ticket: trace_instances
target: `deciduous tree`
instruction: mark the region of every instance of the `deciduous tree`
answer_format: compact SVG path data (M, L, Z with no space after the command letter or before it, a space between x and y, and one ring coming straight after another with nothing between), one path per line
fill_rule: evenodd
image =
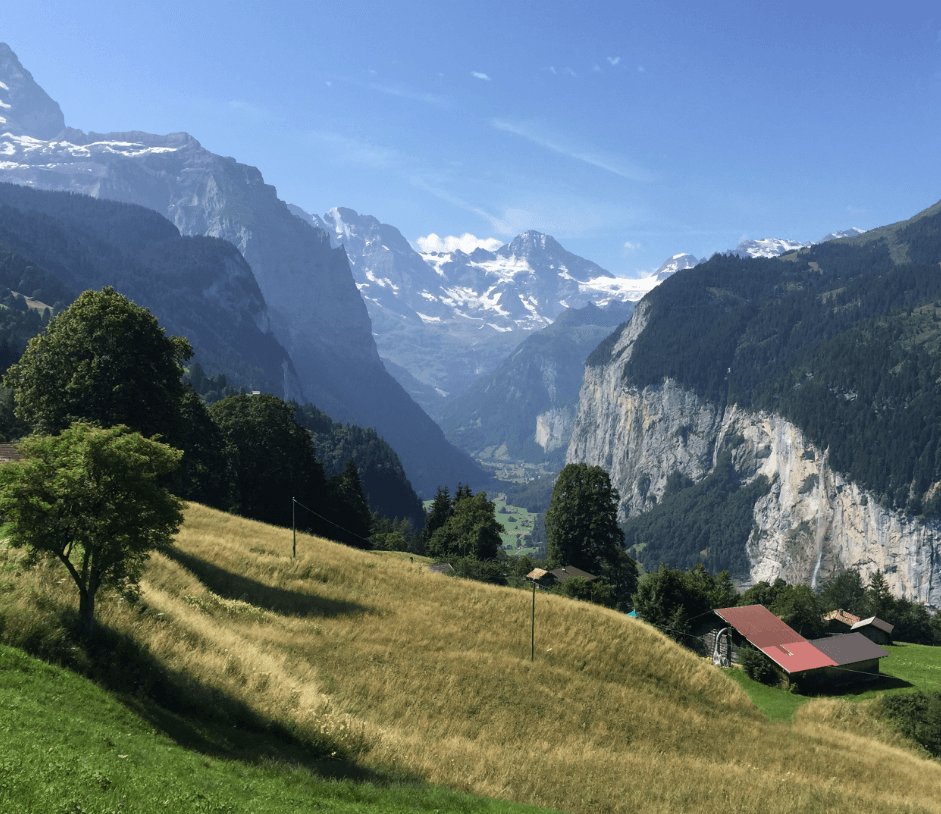
M121 590L134 590L150 552L168 547L182 520L182 502L158 483L160 478L174 472L183 453L122 426L101 428L78 422L56 436L30 436L19 447L24 459L0 466L0 515L6 520L1 532L12 546L27 548L29 563L46 556L61 561L79 589L79 627L84 636L92 636L96 594L106 585Z
M619 553L623 548L624 535L617 523L617 513L620 496L611 483L607 472L600 467L580 463L566 465L557 479L545 520L545 525L548 541L548 558L551 568L572 565L597 576L608 566L617 562Z
M41 433L57 433L76 421L93 421L105 427L123 424L147 437L158 434L173 444L181 428L181 407L185 389L181 379L184 363L193 353L186 338L167 336L150 311L132 302L109 286L99 291L87 290L66 310L52 319L44 332L32 338L19 362L8 369L3 383L15 390L16 414Z

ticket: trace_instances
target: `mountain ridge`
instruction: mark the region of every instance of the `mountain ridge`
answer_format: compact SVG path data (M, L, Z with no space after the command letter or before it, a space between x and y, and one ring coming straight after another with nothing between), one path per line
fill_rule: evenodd
M376 429L399 453L411 481L421 492L430 493L445 483L486 481L484 474L468 457L451 446L437 426L384 368L378 354L369 317L342 249L332 248L324 232L300 221L277 196L258 169L206 151L194 137L184 133L161 136L133 131L107 134L85 133L66 127L51 138L48 127L35 135L0 135L0 179L35 188L84 193L93 197L141 205L161 213L185 235L219 237L233 244L248 263L264 299L271 333L285 347L297 372L302 396L339 421ZM4 46L7 69L18 77L27 76L8 46ZM39 99L45 95L30 77L22 81L25 99ZM7 111L10 122L21 106L19 101ZM0 78L9 88L14 83L2 74Z

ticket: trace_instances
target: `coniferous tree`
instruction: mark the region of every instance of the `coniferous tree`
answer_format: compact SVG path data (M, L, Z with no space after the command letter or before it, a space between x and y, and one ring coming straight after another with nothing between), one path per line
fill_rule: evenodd
M453 511L453 505L448 488L439 486L435 497L427 513L421 536L426 550L434 533L444 525L450 517Z
M338 539L346 544L360 548L370 547L369 539L371 532L371 516L366 497L363 491L359 473L353 461L349 460L340 476L332 478L330 483L333 496L333 519L337 526Z

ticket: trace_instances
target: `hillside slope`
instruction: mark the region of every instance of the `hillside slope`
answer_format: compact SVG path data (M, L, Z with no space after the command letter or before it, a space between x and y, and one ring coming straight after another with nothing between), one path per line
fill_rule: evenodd
M814 702L795 724L766 721L735 682L645 624L595 606L541 593L536 597L536 658L530 661L530 593L442 577L403 557L358 551L315 538L298 537L298 559L290 558L291 533L190 505L173 555L153 557L144 577L142 603L134 608L114 599L101 603L102 624L145 644L162 668L187 677L195 692L242 701L263 716L303 732L319 732L350 749L364 764L382 766L461 790L578 812L847 812L940 811L941 766L908 750L858 734L863 717L851 715L857 734L814 714ZM15 586L1 593L5 637L30 638L30 626L42 625L73 599L55 570L2 578Z

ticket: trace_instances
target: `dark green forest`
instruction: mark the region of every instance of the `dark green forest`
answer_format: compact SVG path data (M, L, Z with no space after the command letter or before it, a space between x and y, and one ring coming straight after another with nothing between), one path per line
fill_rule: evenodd
M262 332L254 323L234 318L226 304L205 293L224 280L243 305L263 301L251 271L237 250L225 241L205 237L185 238L162 216L137 206L58 192L45 192L11 184L0 184L0 373L19 360L31 338L43 332L53 314L61 313L73 302L89 280L96 285L110 284L135 301L146 301L168 333L187 337L195 349L184 378L205 405L254 391L280 393L287 354L271 335ZM355 464L370 509L379 517L407 520L411 527L420 531L425 515L395 451L372 430L340 424L313 406L290 404L306 427L317 433L315 444L328 483L338 489L348 462ZM182 488L188 498L220 506L224 501L220 469L220 457L198 443L200 433L211 433L213 427L192 401L184 405L187 425L198 428L181 434L179 442L190 444L190 466L184 466L185 479L192 475L197 480ZM0 440L10 441L29 433L30 426L14 414L13 392L0 388ZM169 322L161 316L168 312L175 316ZM26 297L37 300L28 308Z
M734 574L746 574L749 568L745 547L753 525L753 510L755 502L768 492L770 486L766 478L760 477L745 486L732 465L728 454L724 454L710 473L696 484L676 472L671 476L662 500L653 509L622 524L626 549L649 571L656 570L662 562L681 569L692 568L702 562L711 573L728 571Z
M626 382L637 387L657 386L669 377L720 407L731 404L779 413L800 428L815 445L829 449L830 466L874 493L886 506L915 515L940 516L941 498L935 485L941 482L941 314L941 208L935 208L910 221L855 238L827 242L781 258L754 260L719 254L697 267L674 275L648 294L649 319L622 371ZM622 327L591 354L590 366L608 362Z

